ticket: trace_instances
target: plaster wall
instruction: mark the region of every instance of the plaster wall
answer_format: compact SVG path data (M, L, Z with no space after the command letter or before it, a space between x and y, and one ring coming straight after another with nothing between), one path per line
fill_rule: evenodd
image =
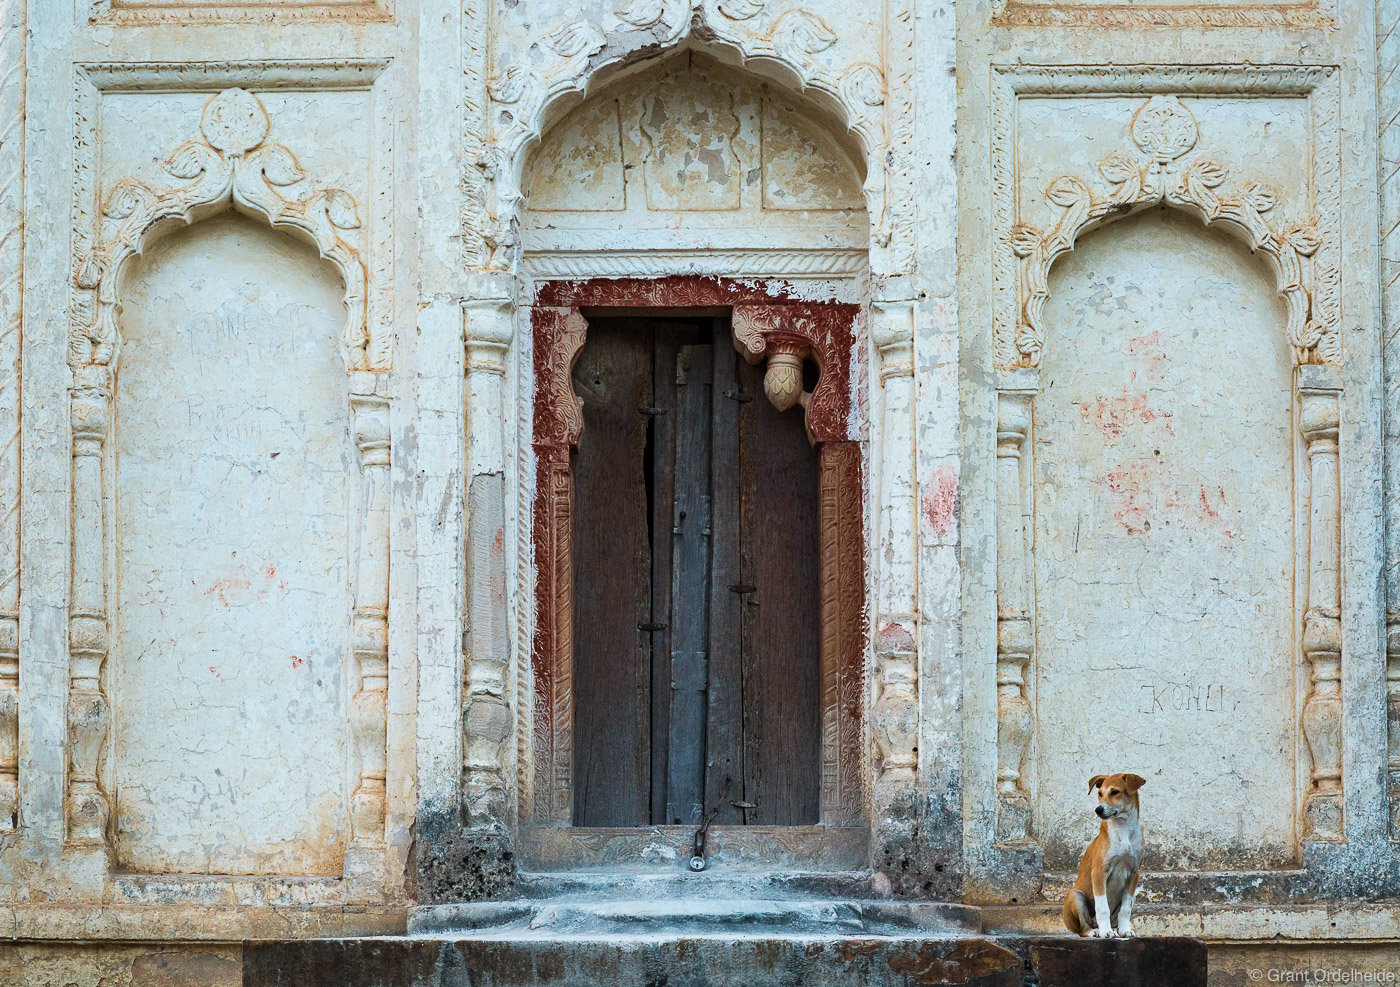
M28 938L241 939L287 913L285 935L391 931L417 903L510 896L518 888L518 793L527 786L534 616L531 306L541 283L683 275L731 279L804 302L859 302L850 433L859 437L866 512L869 859L862 861L870 893L1024 905L1052 900L1089 829L1087 775L1116 769L1144 773L1151 893L1210 929L1216 909L1262 899L1342 903L1400 892L1393 795L1400 729L1385 718L1399 681L1387 651L1385 447L1394 229L1393 3L1000 3L678 0L450 4L415 0L0 3L0 736L0 890ZM1284 914L1310 940L1334 934ZM181 573L156 600L154 573Z

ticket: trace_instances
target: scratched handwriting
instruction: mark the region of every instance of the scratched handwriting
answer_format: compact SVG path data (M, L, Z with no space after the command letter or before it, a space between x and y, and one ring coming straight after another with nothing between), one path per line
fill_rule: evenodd
M1145 715L1156 715L1170 713L1231 713L1239 708L1239 700L1228 694L1223 683L1144 683L1140 685L1138 712Z

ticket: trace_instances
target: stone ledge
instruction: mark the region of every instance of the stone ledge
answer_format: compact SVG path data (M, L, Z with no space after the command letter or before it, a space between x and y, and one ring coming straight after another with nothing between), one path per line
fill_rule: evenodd
M241 907L185 905L81 904L0 904L0 938L35 941L109 940L178 942L185 941L230 942L260 938L298 938L403 935L407 926L407 914L404 908L336 907Z
M1217 941L1244 942L1261 940L1344 941L1395 940L1400 929L1400 902L1382 903L1346 902L1331 904L1299 905L1221 905L1198 907L1184 906L1136 905L1133 915L1134 928L1143 936L1182 936ZM1013 905L981 907L984 935L1068 935L1061 922L1060 905Z

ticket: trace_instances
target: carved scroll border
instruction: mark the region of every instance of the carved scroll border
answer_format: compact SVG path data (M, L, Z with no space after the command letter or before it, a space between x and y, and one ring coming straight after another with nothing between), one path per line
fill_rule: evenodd
M1140 29L1157 28L1254 28L1333 29L1336 25L1334 0L1318 2L1234 5L1224 4L1189 4L1077 3L1025 2L1021 0L994 0L991 22L999 27L1086 27Z
M109 566L112 396L120 344L116 318L121 267L161 232L223 212L235 205L312 243L344 276L347 317L341 348L350 382L347 423L360 460L360 502L348 659L353 660L355 684L347 715L355 763L344 874L348 879L380 881L385 851L388 668L390 407L388 373L392 347L393 124L375 123L366 182L373 192L369 235L348 241L349 230L361 231L360 205L343 190L314 187L303 196L287 199L276 190L306 177L290 151L268 140L270 121L260 101L238 82L295 83L307 89L373 90L385 61L250 63L79 64L76 70L69 363L72 369L72 493L68 763L65 804L67 843L99 850L111 863L111 800L102 779L111 715L105 668L110 643ZM105 92L171 90L210 92L198 137L172 150L164 169L177 180L159 190L135 178L119 178L107 187L98 159L100 104ZM362 259L368 249L375 255L372 276Z
M356 23L390 21L394 15L392 0L356 0L352 2L315 2L299 3L294 0L265 0L261 3L209 3L164 1L131 3L120 0L92 0L88 19L95 24L113 24L121 26L241 23L347 22Z
M1038 356L1046 340L1037 319L1047 297L1048 269L1083 232L1160 201L1187 210L1210 225L1222 223L1273 259L1280 293L1288 303L1288 340L1293 351L1297 439L1306 452L1307 498L1303 540L1306 589L1299 650L1309 670L1302 708L1299 755L1310 767L1303 791L1302 825L1309 841L1336 842L1343 839L1340 668L1340 494L1338 460L1340 377L1340 185L1339 76L1332 66L1180 66L1102 67L992 66L994 362L999 367L997 438L998 791L997 840L1009 844L1033 844L1031 802L1021 771L1030 753L1033 696L1026 685L1034 663L1033 594L1029 581L1030 549L1025 528L1032 496L1026 442L1039 383ZM1273 95L1308 99L1312 145L1309 194L1313 223L1275 231L1262 217L1274 207L1269 190L1254 182L1233 198L1215 191L1225 183L1224 171L1208 160L1175 165L1196 142L1171 104L1177 95ZM1137 113L1160 114L1169 124L1159 133L1133 134L1142 154L1111 154L1100 167L1101 179L1068 177L1053 182L1046 194L1062 211L1058 225L1045 235L1018 222L1019 180L1016 164L1017 102L1022 95L1134 95L1146 100Z
M735 348L752 363L770 360L764 388L774 394L786 355L816 360L823 374L815 392L799 396L806 409L809 438L818 446L821 553L822 824L846 827L866 819L865 549L863 468L860 443L851 435L851 358L858 306L839 303L786 302L754 290L702 277L677 277L656 281L598 279L590 282L552 282L542 285L531 313L534 399L530 441L535 455L532 538L535 594L534 632L529 653L532 667L521 677L533 692L522 717L520 815L523 824L571 826L573 611L572 527L573 495L572 457L582 436L582 406L572 387L572 368L586 340L587 322L579 306L636 307L733 307Z

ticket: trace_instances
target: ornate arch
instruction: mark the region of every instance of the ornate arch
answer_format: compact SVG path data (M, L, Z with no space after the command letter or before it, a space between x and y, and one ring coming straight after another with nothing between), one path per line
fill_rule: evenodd
M356 201L343 189L323 186L291 199L281 191L307 178L290 149L267 140L271 125L267 111L255 94L231 87L208 99L201 116L201 139L183 142L164 160L164 171L185 183L161 191L134 177L118 179L102 202L95 243L76 263L68 358L74 375L71 396L72 463L70 551L67 835L70 843L110 853L113 806L101 779L101 765L111 719L111 701L102 682L115 615L109 603L107 547L113 514L106 474L120 343L118 323L120 278L127 263L163 234L233 208L312 244L343 276L346 316L340 347L350 379L348 422L359 460L359 514L347 651L353 664L354 689L346 717L357 769L348 805L350 838L343 870L348 877L374 876L382 865L387 799L386 764L388 656L390 411L390 331L372 337L367 326L367 275L360 248L348 238L361 228Z
M746 64L755 60L781 67L791 78L792 88L817 95L856 137L866 168L864 189L875 244L889 246L893 229L886 191L886 79L881 67L864 60L839 66L837 33L819 16L801 8L790 8L770 20L759 16L765 11L765 0L627 0L600 22L581 17L556 26L514 61L499 68L488 83L487 136L479 161L484 177L486 264L489 269L509 270L515 261L524 159L540 139L552 109L560 100L586 91L592 81L609 70L689 44L720 50Z
M259 98L242 88L229 88L212 97L203 109L200 138L182 143L163 162L164 171L186 183L160 191L132 176L114 182L101 205L102 232L94 249L81 258L73 279L78 288L96 292L95 304L83 307L71 326L69 361L74 366L113 364L120 347L118 286L126 264L156 239L181 224L188 225L231 208L257 218L314 246L340 272L345 290L346 320L342 336L342 353L348 370L386 370L389 362L389 340L369 338L366 316L367 276L359 248L346 238L361 228L357 205L349 193L335 187L319 188L300 198L288 198L280 191L308 177L288 148L269 140L270 118Z
M997 381L996 456L997 674L997 839L1003 846L1026 851L1040 868L1025 768L1034 737L1033 695L1027 690L1036 660L1034 589L1029 578L1035 551L1024 528L1034 502L1031 435L1042 351L1047 343L1043 318L1050 268L1084 233L1159 204L1179 209L1229 233L1268 259L1287 310L1286 337L1293 355L1294 433L1303 455L1295 482L1305 481L1298 566L1303 614L1297 644L1308 671L1300 690L1300 758L1310 769L1300 792L1302 829L1308 842L1342 840L1343 814L1340 596L1341 540L1339 452L1341 377L1337 91L1331 68L1285 67L1260 75L1258 69L1149 67L1137 69L1028 67L1002 71L994 95L994 197L998 240L993 246L997 296L993 313ZM1285 224L1273 218L1282 212L1279 193L1260 179L1231 185L1227 169L1209 155L1187 158L1200 139L1197 121L1174 93L1304 95L1312 105L1311 173L1305 218ZM1068 174L1050 181L1045 197L1058 212L1048 232L1020 222L1012 149L1016 100L1022 95L1123 94L1126 77L1129 91L1145 94L1128 127L1133 149L1112 151L1098 163L1097 178Z
M1072 250L1079 235L1159 204L1187 211L1208 226L1222 228L1268 259L1287 307L1287 336L1296 364L1341 364L1338 295L1339 273L1327 259L1332 252L1320 252L1322 239L1317 218L1280 226L1269 221L1279 205L1278 192L1262 181L1247 181L1233 191L1225 191L1229 170L1208 155L1184 161L1200 139L1196 119L1175 95L1153 95L1134 114L1129 132L1136 150L1115 150L1102 159L1097 170L1103 184L1075 175L1063 175L1050 183L1044 197L1061 212L1054 226L1045 232L1019 222L1005 234L1005 246L1017 259L1019 285L1014 331L1009 321L998 323L995 360L1000 369L1037 368L1045 342L1044 307L1049 297L1048 275L1057 258Z

